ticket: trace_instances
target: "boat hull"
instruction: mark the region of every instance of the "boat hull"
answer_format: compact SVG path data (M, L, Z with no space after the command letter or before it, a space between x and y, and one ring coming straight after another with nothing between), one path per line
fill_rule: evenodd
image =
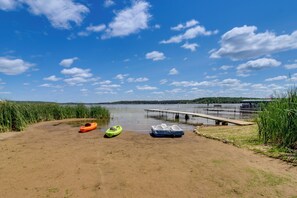
M107 130L105 134L107 137L113 137L119 135L122 131L122 127L119 125L115 125L117 126L114 126L108 129Z
M83 133L89 132L97 128L97 123L95 122L91 123L87 123L85 126L81 126L80 128L80 131L78 132Z

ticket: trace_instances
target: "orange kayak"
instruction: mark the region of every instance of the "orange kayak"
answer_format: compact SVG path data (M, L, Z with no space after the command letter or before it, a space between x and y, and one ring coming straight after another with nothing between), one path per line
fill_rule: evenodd
M88 132L97 128L97 123L95 122L91 122L93 123L87 123L83 126L80 127L80 133L83 133Z

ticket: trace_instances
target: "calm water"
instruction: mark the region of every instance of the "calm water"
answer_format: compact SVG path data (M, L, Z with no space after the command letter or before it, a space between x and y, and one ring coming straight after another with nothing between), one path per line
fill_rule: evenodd
M147 114L143 109L164 109L184 111L192 112L201 113L212 115L219 116L232 119L244 119L253 117L251 114L242 114L234 112L220 112L206 111L206 107L213 107L213 105L199 104L179 104L161 105L157 104L151 105L134 105L123 105L103 105L101 106L108 108L111 114L111 118L109 122L105 123L101 123L101 130L104 131L111 126L115 125L119 125L123 126L124 130L136 131L137 132L145 133L149 132L152 125L156 125L158 124L165 123L168 125L176 124L173 113L163 117L159 116L159 113L155 113L151 112ZM180 117L178 125L185 130L192 131L197 124L201 123L209 125L214 125L214 121L197 117L191 117L186 123L184 116L180 115ZM233 110L239 110L240 104L222 104L221 108Z

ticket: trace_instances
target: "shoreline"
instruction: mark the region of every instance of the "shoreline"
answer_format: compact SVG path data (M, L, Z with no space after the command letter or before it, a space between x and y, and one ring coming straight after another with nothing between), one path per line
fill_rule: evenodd
M267 196L272 197L278 196L285 197L291 197L297 194L297 168L277 160L255 154L251 151L198 136L188 130L182 138L154 138L147 134L143 134L131 131L124 131L120 135L113 138L104 138L104 133L97 129L88 133L78 133L78 128L58 121L51 121L36 124L27 128L25 133L21 136L10 138L0 142L0 158L1 162L0 169L0 197L127 197L198 197L232 197L236 196L249 197Z

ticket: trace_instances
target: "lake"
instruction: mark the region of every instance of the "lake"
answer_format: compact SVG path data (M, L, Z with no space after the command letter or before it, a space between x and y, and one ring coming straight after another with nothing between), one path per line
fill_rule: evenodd
M186 122L184 116L180 115L179 122L175 122L173 113L166 116L160 117L158 113L153 113L151 112L147 114L143 109L163 109L176 110L190 112L201 113L223 117L231 119L250 119L255 115L244 113L234 112L233 109L238 111L241 104L221 104L220 108L224 109L228 109L232 112L207 111L206 108L214 108L213 104L208 105L206 104L150 104L146 105L142 104L107 104L105 105L100 105L106 108L110 111L111 115L110 121L105 123L100 123L101 130L104 131L111 126L116 125L121 125L124 130L146 133L150 132L151 126L163 123L165 123L168 125L177 124L185 130L192 131L197 124L214 125L214 121L202 118L190 116L190 119Z

